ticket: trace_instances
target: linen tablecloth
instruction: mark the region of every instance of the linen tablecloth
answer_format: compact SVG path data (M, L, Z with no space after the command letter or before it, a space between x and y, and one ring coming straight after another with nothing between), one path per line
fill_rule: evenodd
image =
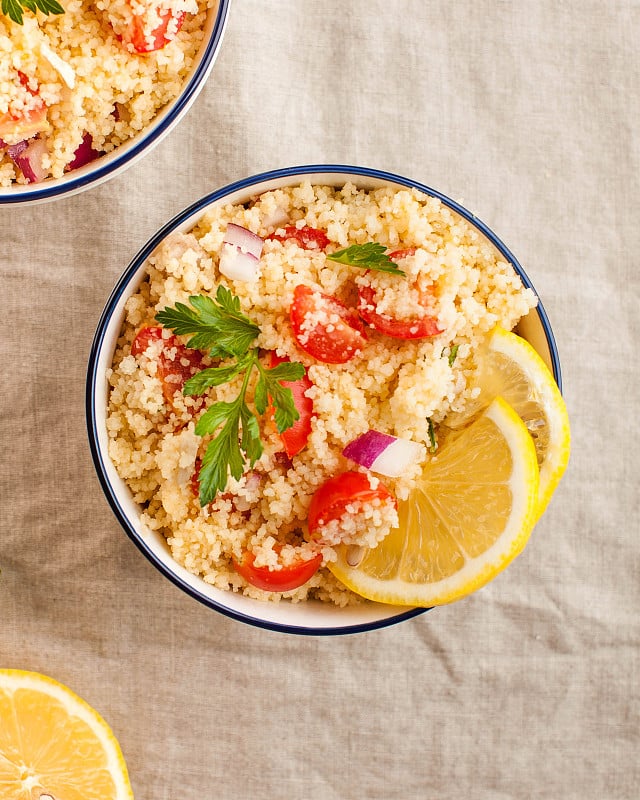
M32 208L0 208L2 289L1 404L0 665L44 672L68 685L104 714L121 743L138 800L422 798L527 798L629 800L640 797L638 420L640 148L638 144L640 5L636 0L550 2L379 0L234 0L221 51L210 80L186 118L150 155L114 180L80 195ZM108 507L94 472L85 435L84 378L91 337L112 285L141 245L176 212L209 191L259 171L302 163L361 164L413 177L464 203L506 241L533 279L556 333L573 433L572 457L566 476L524 553L496 581L467 599L378 632L317 639L269 632L237 623L197 603L165 580L128 540Z

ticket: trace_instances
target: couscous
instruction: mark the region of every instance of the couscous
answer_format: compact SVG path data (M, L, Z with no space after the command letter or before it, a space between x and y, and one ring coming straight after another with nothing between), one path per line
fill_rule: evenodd
M21 24L0 13L0 186L4 187L62 177L65 173L113 150L146 128L161 109L178 95L201 45L206 14L213 0L63 0L64 13L46 14L24 11Z
M360 601L327 570L341 544L356 548L375 547L397 523L397 502L408 496L432 452L433 439L446 417L463 412L474 396L475 353L497 323L509 330L538 302L534 294L478 231L436 199L412 189L383 188L366 191L348 183L339 188L305 183L268 192L245 204L213 205L190 232L170 235L148 260L146 279L127 302L124 325L109 374L108 428L110 457L140 506L143 524L165 536L175 560L216 587L268 600L313 598L342 605Z

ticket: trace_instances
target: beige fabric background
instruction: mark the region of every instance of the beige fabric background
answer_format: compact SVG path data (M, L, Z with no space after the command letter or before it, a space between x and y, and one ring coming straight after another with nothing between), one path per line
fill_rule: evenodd
M37 208L0 208L2 312L0 410L2 422L0 576L0 665L44 672L68 684L104 714L121 742L138 800L417 798L535 798L609 800L640 798L638 419L640 148L638 144L640 5L637 0L544 2L409 0L234 0L226 36L211 79L185 121L146 159L100 188ZM469 599L379 632L334 638L290 636L243 626L198 604L163 579L119 529L95 477L86 441L83 400L86 359L98 316L117 277L147 238L179 210L210 190L261 170L314 161L362 164L409 175L463 202L501 235L529 271L555 327L574 432L570 470L525 552L499 579Z

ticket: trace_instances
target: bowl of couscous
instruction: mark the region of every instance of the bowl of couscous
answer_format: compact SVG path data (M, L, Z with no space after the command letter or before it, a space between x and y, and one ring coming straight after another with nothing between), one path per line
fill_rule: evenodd
M201 90L217 58L226 24L230 0L100 0L92 4L81 0L51 0L49 14L31 12L23 3L10 4L0 20L0 204L36 203L68 196L99 184L130 166L158 143L179 122Z
M373 169L335 165L308 165L259 174L210 193L171 220L140 250L114 287L97 327L87 373L86 406L89 440L97 473L110 506L129 537L163 574L192 597L234 619L275 630L305 634L353 633L394 624L481 587L519 553L566 466L568 442L551 458L563 420L558 353L546 313L521 265L493 232L457 202L413 180ZM503 381L496 391L485 367L492 358ZM522 380L539 388L522 399ZM466 538L460 555L450 543Z

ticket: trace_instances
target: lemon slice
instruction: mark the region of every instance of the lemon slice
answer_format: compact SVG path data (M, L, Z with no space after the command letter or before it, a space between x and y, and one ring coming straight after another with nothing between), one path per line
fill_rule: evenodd
M93 708L63 685L43 675L16 670L0 670L0 800L126 800L133 798L125 764L119 745L107 724Z
M328 565L338 579L355 592L369 599L386 603L417 606L441 605L458 599L481 587L498 574L525 546L535 521L539 476L534 444L523 421L503 399L498 397L469 426L453 432L425 468L417 487L407 500L399 503L399 525L376 548L360 551L344 546L338 550L338 560Z
M570 429L566 405L551 373L542 359L528 341L497 326L490 334L486 348L481 355L478 380L481 391L476 403L476 410L489 404L494 397L501 396L509 403L524 421L534 441L540 472L540 484L538 502L538 517L544 512L567 466L570 450Z

